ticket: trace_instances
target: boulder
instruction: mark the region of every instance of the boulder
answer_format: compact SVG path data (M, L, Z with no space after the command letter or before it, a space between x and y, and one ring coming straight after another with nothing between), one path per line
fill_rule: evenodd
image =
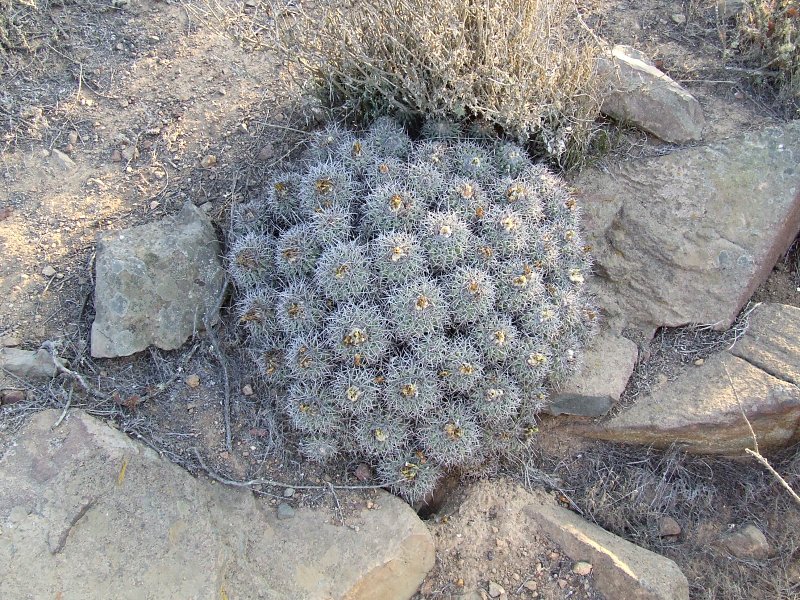
M676 380L660 387L650 395L639 399L637 403L602 425L587 427L580 432L589 437L622 443L641 444L664 448L676 443L695 453L729 455L743 455L745 449L753 447L752 435L743 414L747 415L762 450L780 448L797 440L800 426L800 388L777 378L726 352L708 358L701 366L689 369Z
M769 303L757 305L749 314L747 331L737 340L730 353L765 371L774 377L796 385L800 385L800 320L800 308L788 305Z
M153 345L165 350L177 349L194 333L203 329L205 324L217 322L225 277L220 258L220 248L213 228L206 215L188 201L178 214L157 222L103 235L98 242L96 259L95 318L91 333L91 352L93 357L113 357L130 355Z
M732 555L741 559L748 559L763 560L769 557L772 551L771 547L765 535L759 528L752 524L747 524L723 535L719 541L719 545Z
M597 73L608 81L609 88L604 98L601 109L604 114L621 122L629 123L670 143L683 143L701 140L705 122L702 109L697 100L681 86L653 65L639 52L627 46L615 45L607 56L600 58L597 63Z
M366 507L346 516L346 527L324 510L297 508L292 519L279 520L274 507L249 492L198 479L122 433L80 411L71 411L60 427L52 428L61 411L39 412L0 459L0 598L195 598L334 599L410 598L434 562L434 549L429 532L410 507L392 495L381 493L370 511Z
M574 375L553 394L547 411L554 415L566 414L593 417L603 416L618 401L634 369L639 354L635 343L621 336L608 332L602 332L589 345L583 355L581 365Z
M689 598L688 581L679 568L672 560L637 546L583 519L576 514L562 507L547 502L535 501L525 506L525 513L536 528L546 535L574 561L584 561L591 564L596 587L605 597L632 600L680 600Z
M598 276L591 283L610 319L618 319L652 330L661 326L674 327L692 323L713 325L718 331L727 329L758 286L766 279L780 255L789 247L800 229L800 122L793 122L780 127L768 128L705 147L686 149L664 156L618 165L604 172L592 168L583 172L576 183L584 210L588 241L592 245Z

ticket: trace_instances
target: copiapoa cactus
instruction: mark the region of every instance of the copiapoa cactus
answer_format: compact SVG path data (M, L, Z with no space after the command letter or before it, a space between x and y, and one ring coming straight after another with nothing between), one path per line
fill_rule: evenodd
M454 124L431 121L423 124L421 140L413 141L398 123L383 117L365 131L352 131L333 123L310 135L302 158L275 175L258 198L234 208L228 266L239 293L235 314L246 332L259 373L278 392L280 409L299 434L301 455L320 464L340 455L371 462L382 482L413 503L432 491L446 470L475 468L486 460L518 453L535 437L538 411L545 405L548 391L571 374L598 318L584 287L592 263L581 234L578 207L565 184L515 144L465 136Z

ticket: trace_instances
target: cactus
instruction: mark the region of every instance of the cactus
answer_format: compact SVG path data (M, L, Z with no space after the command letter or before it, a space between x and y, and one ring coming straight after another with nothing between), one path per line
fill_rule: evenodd
M300 434L299 451L308 460L323 463L337 456L372 462L381 482L413 503L429 494L448 468L473 469L488 459L516 456L536 440L537 415L546 402L548 390L570 376L597 322L597 312L585 290L592 263L580 227L580 212L566 185L545 168L534 164L519 145L496 140L492 130L465 140L458 126L432 121L423 124L423 140L414 142L397 123L382 117L365 131L350 131L336 123L312 134L303 159L278 172L258 199L236 206L232 214L232 239L226 262L239 292L234 310L261 377L278 393L280 410Z

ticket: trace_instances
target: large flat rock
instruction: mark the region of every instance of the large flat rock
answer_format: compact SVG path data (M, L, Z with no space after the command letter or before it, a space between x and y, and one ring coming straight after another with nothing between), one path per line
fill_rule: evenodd
M686 372L676 380L663 385L601 426L587 427L580 432L587 436L621 443L650 445L664 448L676 443L695 453L730 455L743 455L745 449L754 446L746 415L757 437L760 450L784 447L797 440L800 433L800 388L774 377L743 360L725 352L711 357L702 365Z
M95 266L96 270L95 305L96 314L91 333L91 352L93 357L113 357L130 355L153 345L166 350L177 349L194 333L204 328L205 323L216 323L225 277L220 258L220 249L213 227L205 214L188 201L178 214L161 221L103 235L98 242Z
M348 526L339 526L326 512L299 509L291 519L278 520L273 507L248 492L197 479L121 433L80 411L72 412L59 427L52 429L60 413L48 410L35 416L16 442L0 459L0 599L56 598L64 600L193 598L200 599L334 599L410 598L434 562L434 548L428 530L408 505L388 494L381 494L375 508L348 517Z
M800 121L754 132L704 147L683 149L665 156L616 165L605 172L589 168L577 181L585 213L584 220L599 276L593 284L610 317L646 327L679 326L692 323L713 324L718 330L725 330L797 235L800 225Z
M749 323L744 335L738 340L730 351L734 355L743 359L777 378L800 386L800 308L788 305L768 303L756 306L750 314L748 319Z

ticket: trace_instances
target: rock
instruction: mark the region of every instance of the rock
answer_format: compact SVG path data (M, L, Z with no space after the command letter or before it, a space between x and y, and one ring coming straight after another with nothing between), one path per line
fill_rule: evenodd
M771 547L763 532L753 524L748 524L740 528L721 537L720 541L720 545L731 554L737 558L761 560L768 558L771 553Z
M22 379L45 378L53 378L57 373L57 369L49 352L45 348L34 351L5 347L0 347L0 371L6 371L14 376ZM63 364L62 360L57 358L58 363Z
M664 537L677 536L681 534L682 529L679 523L673 518L669 516L664 516L659 521L659 536Z
M52 162L64 170L67 171L74 169L77 165L68 155L61 151L53 148L50 155Z
M20 345L21 341L18 337L10 335L0 336L0 346L7 347L16 347Z
M15 389L8 389L0 391L0 404L7 405L14 404L25 401L27 397L25 390Z
M117 163L122 161L122 156L119 150L115 148L112 152L111 157L112 162L113 162Z
M284 490L283 495L286 498L291 498L293 497L295 493L295 489L290 487Z
M254 392L252 386L249 384L245 384L242 388L242 394L247 397L248 396L252 396Z
M670 143L683 143L701 140L705 121L699 102L681 86L653 65L641 60L641 53L631 53L629 47L618 45L613 47L609 55L597 60L597 71L600 76L608 79L609 89L602 105L602 113L620 121L630 123Z
M121 158L128 162L138 159L140 154L138 149L135 145L131 145L123 148L120 152Z
M13 212L13 210L9 207L2 207L4 208L0 208L0 221L2 221L10 217Z
M526 514L544 534L561 547L571 559L588 562L592 565L596 589L608 598L620 598L642 600L689 600L688 580L673 561L637 546L604 530L562 507L540 501L530 503L525 509Z
M593 568L592 564L584 561L579 561L574 564L572 568L572 572L580 576L588 576L592 572Z
M192 374L187 376L184 381L187 386L192 389L199 387L200 383L200 377L196 374Z
M658 389L601 426L586 428L580 432L589 437L623 443L653 445L662 449L675 443L694 453L730 455L742 455L745 449L754 446L750 430L742 414L743 410L756 433L761 450L780 448L798 439L800 420L800 389L796 386L777 379L746 362L727 353L711 356L702 366L689 369L669 385Z
M581 366L576 373L555 392L547 410L554 415L566 414L595 417L603 416L619 399L632 373L638 357L638 350L636 344L626 338L604 331L590 343L583 356Z
M800 385L800 347L797 342L800 338L800 308L788 305L767 303L758 305L749 313L747 330L730 351L734 355L765 371L774 377L796 385Z
M736 16L744 10L747 0L716 0L716 9L718 16L728 19Z
M369 465L365 463L360 463L356 468L354 474L357 480L362 482L370 480L372 477L372 471Z
M201 159L200 164L204 169L208 169L212 167L217 164L217 159L215 155L206 155Z
M277 509L277 518L280 520L285 520L294 518L295 512L293 508L289 504L285 503L280 503Z
M676 13L671 15L671 19L675 24L680 25L685 25L687 21L687 19L685 15L681 13Z
M42 270L42 275L49 278L55 276L57 272L56 272L55 268L49 265L46 265Z
M710 324L720 331L728 328L757 287L766 279L777 260L793 241L800 227L800 122L792 122L781 127L763 129L705 147L686 149L664 156L615 166L606 173L593 169L584 170L577 182L585 217L584 222L599 276L590 281L611 321L618 319L652 328L663 326L675 327L691 323Z
M177 349L191 334L203 329L205 323L216 323L219 313L219 305L224 284L224 273L219 257L221 251L209 219L188 201L179 214L157 222L103 235L98 242L96 261L95 316L91 334L91 351L93 357L110 357L130 355L153 345L166 350Z
M274 157L275 153L273 145L270 143L268 143L259 150L258 156L258 160L266 161Z
M488 585L488 593L491 598L498 598L502 595L505 595L506 593L505 589L494 581L490 581Z
M279 521L268 503L245 490L226 487L191 475L120 432L80 411L72 411L58 428L50 430L62 412L52 410L36 414L0 460L0 598L111 598L129 600L137 598L330 598L360 600L378 598L409 599L434 563L434 546L426 527L406 504L385 492L380 495L380 508L347 516L359 529L338 526L325 510L297 509L294 519Z

